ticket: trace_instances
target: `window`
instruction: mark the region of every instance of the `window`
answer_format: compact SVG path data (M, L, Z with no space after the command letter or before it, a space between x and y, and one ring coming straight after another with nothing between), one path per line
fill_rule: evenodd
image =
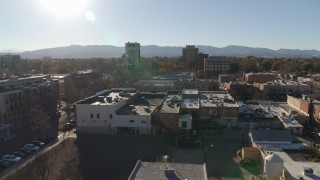
M131 120L128 122L133 123L134 123L134 120Z
M109 118L112 119L112 114L109 114Z
M90 118L93 118L93 113L91 113L90 116Z
M223 111L223 115L226 115L226 110L224 109Z
M235 116L237 113L237 111L235 110L233 112Z
M95 120L93 120L93 123L95 123Z
M100 117L100 114L99 113L96 115L97 119L101 118Z
M181 124L182 128L187 128L187 122L186 121L182 121Z
M164 115L164 119L167 119L167 115Z
M141 123L146 123L146 120L141 120Z
M82 119L82 122L84 122L84 119Z

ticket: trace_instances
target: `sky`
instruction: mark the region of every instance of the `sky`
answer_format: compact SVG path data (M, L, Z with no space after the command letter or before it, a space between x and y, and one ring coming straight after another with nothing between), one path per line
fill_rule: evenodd
M283 48L290 49L313 49L320 50L320 0L314 0L196 0L63 0L0 0L0 52L11 50L18 51L32 50L73 45L108 45L123 46L127 42L138 42L142 45L177 46L183 46L187 44L206 45L217 47L224 47L230 45L237 45L253 47L262 47L275 50Z

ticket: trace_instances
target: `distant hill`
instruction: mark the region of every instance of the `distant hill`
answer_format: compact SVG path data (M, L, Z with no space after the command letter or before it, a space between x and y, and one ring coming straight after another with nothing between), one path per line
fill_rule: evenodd
M19 54L24 58L30 58L28 59L37 58L49 57L54 58L96 58L115 57L119 57L123 55L125 50L124 47L120 47L108 45L88 45L84 46L76 45L71 45L71 46L51 48L37 50L31 51L26 51ZM211 56L231 56L244 57L248 56L269 57L320 57L320 51L314 50L285 49L273 50L265 48L255 48L243 46L237 46L233 45L220 48L209 46L198 45L199 52L207 53ZM164 46L148 45L146 46L141 46L141 56L147 57L158 56L182 56L182 47L170 46Z

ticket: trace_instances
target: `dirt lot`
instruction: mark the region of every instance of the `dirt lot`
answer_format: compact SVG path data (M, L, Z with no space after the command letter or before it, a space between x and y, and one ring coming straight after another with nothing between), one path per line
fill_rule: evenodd
M69 139L59 145L55 148L51 150L47 156L38 159L28 166L19 171L8 179L64 179L78 180L85 179L115 179L119 180L128 178L133 168L138 160L154 162L161 155L167 154L171 156L174 162L191 163L202 163L206 161L209 179L215 179L230 178L245 179L259 173L251 168L241 168L234 157L241 145L241 141L238 130L226 130L221 136L205 137L205 157L202 149L180 149L173 147L174 143L174 138L167 136L158 137L132 136L91 135L89 134L79 134L77 139ZM207 148L213 143L213 147Z

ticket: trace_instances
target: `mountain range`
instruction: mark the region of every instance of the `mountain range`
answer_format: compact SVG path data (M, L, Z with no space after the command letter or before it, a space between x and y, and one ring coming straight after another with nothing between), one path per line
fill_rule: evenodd
M96 58L115 57L119 57L123 55L125 51L125 47L120 47L108 45L88 45L84 46L78 45L73 45L69 46L43 49L31 51L27 51L19 53L11 53L14 54L20 54L22 58L26 58L31 59L47 57L56 58ZM320 57L320 51L314 50L285 49L273 50L265 48L255 48L243 46L238 46L234 45L228 46L221 48L209 46L200 45L196 48L199 48L199 52L202 52L210 55L211 56L231 56L244 57L248 56L265 57L303 57L305 58ZM145 57L160 56L164 57L165 56L173 57L174 56L182 56L182 47L176 46L167 46L147 45L145 46L141 46L141 56Z

